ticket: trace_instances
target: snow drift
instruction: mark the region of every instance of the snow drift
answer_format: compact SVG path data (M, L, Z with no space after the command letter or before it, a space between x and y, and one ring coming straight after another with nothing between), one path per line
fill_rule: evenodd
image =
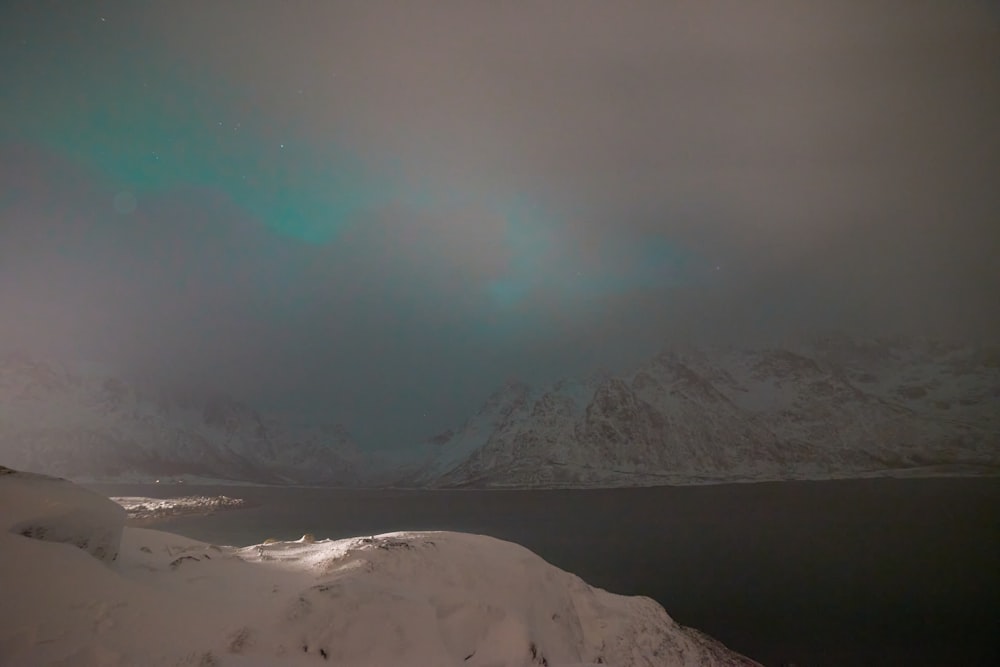
M52 542L70 544L84 550L100 560L114 561L117 557L126 513L124 509L94 493L63 480L46 476L19 472L0 466L0 507L4 511L0 515L0 531Z
M614 595L592 587L517 545L483 536L443 532L390 534L342 540L276 542L241 548L215 546L152 530L123 527L124 511L112 502L66 482L5 470L0 477L0 504L4 509L0 533L0 586L6 602L0 609L0 664L35 665L333 665L621 665L754 665L701 633L678 625L652 599ZM44 526L71 539L53 543L19 527ZM83 509L77 513L63 511L72 504Z

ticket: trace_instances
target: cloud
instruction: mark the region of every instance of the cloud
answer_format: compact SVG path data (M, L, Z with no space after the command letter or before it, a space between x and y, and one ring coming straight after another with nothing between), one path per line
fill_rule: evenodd
M929 5L898 11L865 3L572 3L407 3L336 2L295 8L245 0L153 6L122 3L106 26L88 22L81 8L55 20L28 7L6 10L9 60L0 81L17 95L3 113L8 136L27 136L34 148L4 151L4 229L0 231L0 304L5 310L3 340L119 357L126 365L207 387L242 388L266 401L363 424L396 415L372 440L418 433L429 405L428 431L464 414L504 376L551 377L629 361L670 340L771 338L814 327L996 339L1000 332L997 310L1000 174L1000 18L986 4ZM115 214L113 197L126 190L136 197L134 212Z

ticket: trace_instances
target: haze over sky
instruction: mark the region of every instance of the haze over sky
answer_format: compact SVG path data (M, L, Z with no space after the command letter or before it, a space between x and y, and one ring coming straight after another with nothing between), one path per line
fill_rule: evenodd
M134 374L348 425L365 447L413 442L461 420L507 377L544 381L634 362L670 341L775 339L813 328L998 340L1000 335L1000 11L990 2L515 2L319 1L10 2L0 7L0 348L100 361Z

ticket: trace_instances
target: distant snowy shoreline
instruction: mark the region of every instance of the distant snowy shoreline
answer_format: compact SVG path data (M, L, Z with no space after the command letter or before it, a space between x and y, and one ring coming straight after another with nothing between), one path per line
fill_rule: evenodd
M545 486L492 483L479 485L473 482L448 486L401 486L383 487L388 490L405 491L535 491L558 490L603 490L637 488L715 486L720 485L795 482L815 482L883 479L912 479L970 477L1000 477L1000 467L969 464L949 464L936 466L915 466L906 468L880 469L870 471L798 475L794 476L708 477L699 478L688 476L638 480L624 479L617 482L606 480L600 484L564 483L550 483Z
M105 492L118 486L168 488L179 493L188 488L193 494L202 489L224 487L274 489L319 489L353 491L457 492L464 491L535 491L558 490L603 490L639 488L709 486L739 484L840 481L882 479L914 479L968 477L1000 477L1000 466L968 464L944 464L854 472L833 472L778 476L737 476L723 477L659 476L655 479L623 479L618 481L606 480L599 484L573 483L551 483L545 486L493 483L487 484L470 483L438 486L429 485L343 486L296 484L279 485L225 480L202 479L187 481L119 480L110 478L99 480L74 478L70 481ZM251 503L242 507L252 507Z
M240 509L251 506L246 500L227 496L210 496L194 495L174 498L155 498L136 496L118 496L109 498L125 509L129 525L148 525L161 520L182 516L214 514L216 511Z

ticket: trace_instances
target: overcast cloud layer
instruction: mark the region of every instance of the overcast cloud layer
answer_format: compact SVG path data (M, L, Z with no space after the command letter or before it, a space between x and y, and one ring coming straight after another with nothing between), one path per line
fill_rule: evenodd
M367 446L393 446L415 441L460 419L508 376L541 381L627 364L669 342L772 340L815 328L1000 340L1000 13L989 3L613 2L240 2L10 2L0 12L0 346L101 361L131 373L206 391L223 391L315 419L346 422Z

